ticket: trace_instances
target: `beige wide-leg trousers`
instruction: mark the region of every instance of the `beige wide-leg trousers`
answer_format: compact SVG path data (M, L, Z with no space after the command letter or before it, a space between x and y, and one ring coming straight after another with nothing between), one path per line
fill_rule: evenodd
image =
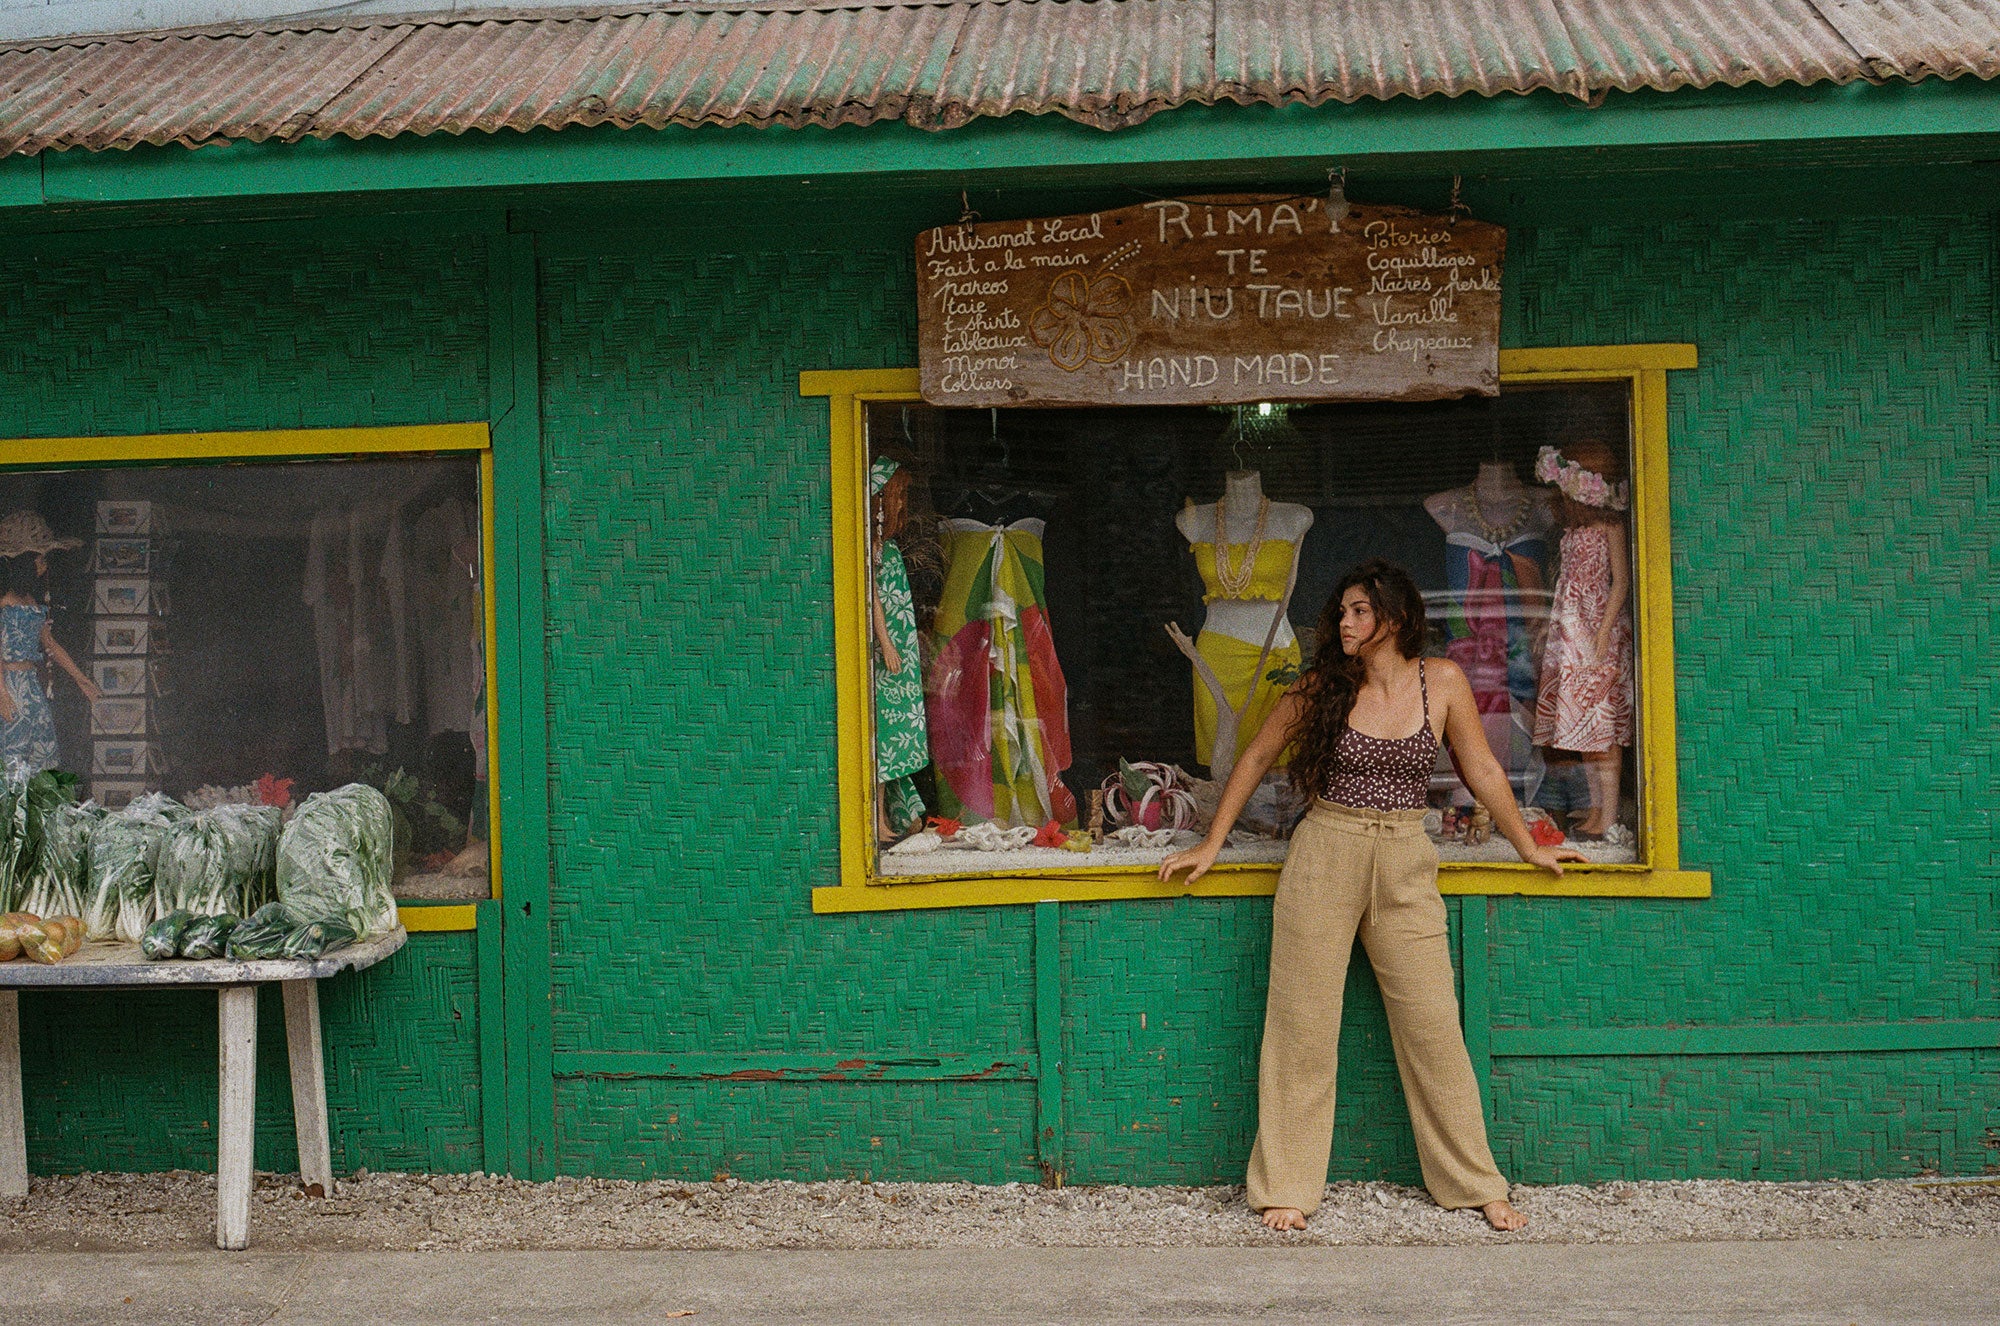
M1422 811L1361 810L1320 801L1295 832L1275 896L1268 1001L1260 1061L1258 1130L1248 1169L1248 1204L1256 1210L1278 1207L1314 1212L1326 1184L1334 1118L1338 1039L1349 958L1357 933L1371 962L1387 1008L1397 1066L1413 1122L1425 1185L1440 1205L1451 1209L1482 1206L1509 1194L1489 1150L1476 1080L1463 1039L1446 936L1446 911L1436 883L1437 855L1421 827Z

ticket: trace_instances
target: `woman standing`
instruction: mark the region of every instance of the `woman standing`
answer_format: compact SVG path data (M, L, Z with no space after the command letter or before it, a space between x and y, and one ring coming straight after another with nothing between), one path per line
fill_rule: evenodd
M80 539L58 539L39 514L20 510L0 519L0 772L10 777L23 776L54 767L59 759L49 685L43 673L50 663L62 669L90 702L100 698L100 692L52 635L44 585L49 551L79 547Z
M1524 861L1561 875L1563 860L1584 860L1581 854L1534 844L1486 738L1468 680L1454 662L1424 659L1425 612L1421 594L1402 567L1372 559L1341 579L1321 618L1314 664L1286 695L1239 759L1204 842L1162 862L1162 880L1186 869L1191 884L1210 869L1253 788L1288 747L1294 783L1315 805L1295 831L1274 902L1270 981L1259 1073L1259 1126L1248 1169L1248 1201L1271 1229L1302 1229L1325 1188L1334 1117L1339 1023L1348 959L1358 934L1382 990L1427 1189L1447 1209L1477 1207L1496 1230L1519 1230L1527 1221L1512 1205L1488 1147L1478 1091L1460 1025L1434 850L1421 826L1440 741L1450 741L1464 779Z

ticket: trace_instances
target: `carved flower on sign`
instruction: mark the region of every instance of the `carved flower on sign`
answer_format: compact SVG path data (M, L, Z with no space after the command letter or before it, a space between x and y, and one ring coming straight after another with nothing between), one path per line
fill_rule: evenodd
M1072 373L1088 362L1110 363L1120 359L1131 344L1132 330L1128 312L1132 299L1132 288L1124 278L1107 272L1088 279L1082 272L1064 272L1052 283L1047 300L1030 315L1029 332L1035 344L1048 350L1052 363Z

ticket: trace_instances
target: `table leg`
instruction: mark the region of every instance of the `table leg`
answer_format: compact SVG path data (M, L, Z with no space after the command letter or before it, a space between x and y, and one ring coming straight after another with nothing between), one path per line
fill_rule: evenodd
M282 981L287 1043L301 1180L309 1195L330 1196L334 1193L326 1099L324 1063L316 979Z
M257 989L254 985L225 986L219 990L220 1089L218 1132L218 1171L217 1246L237 1251L247 1247L254 1155Z
M27 1171L18 996L15 990L0 991L0 1197L24 1197L29 1191Z

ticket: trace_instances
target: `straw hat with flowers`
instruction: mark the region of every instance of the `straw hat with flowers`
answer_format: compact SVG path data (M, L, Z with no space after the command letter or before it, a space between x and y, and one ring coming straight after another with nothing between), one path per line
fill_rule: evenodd
M81 546L83 540L76 538L58 538L41 515L33 511L19 510L0 518L0 558L9 558L26 554L43 554L56 549L74 549Z

